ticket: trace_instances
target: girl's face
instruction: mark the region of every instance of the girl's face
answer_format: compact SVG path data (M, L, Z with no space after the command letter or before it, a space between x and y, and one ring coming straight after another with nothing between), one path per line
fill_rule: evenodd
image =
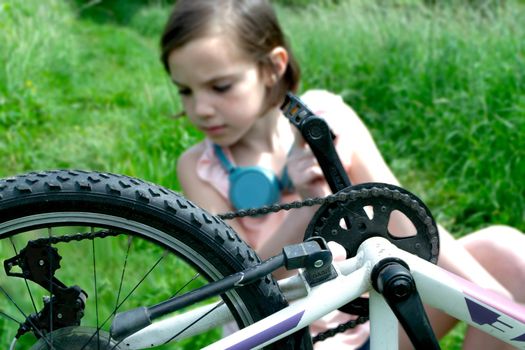
M267 84L263 75L255 62L249 59L233 41L226 35L217 34L193 40L172 52L168 59L172 79L177 86L186 112L192 123L206 134L209 139L222 146L229 146L240 140L254 125L264 111Z

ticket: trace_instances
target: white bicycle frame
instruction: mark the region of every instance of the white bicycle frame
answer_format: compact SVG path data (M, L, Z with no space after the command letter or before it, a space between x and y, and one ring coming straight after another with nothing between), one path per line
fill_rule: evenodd
M525 307L471 283L405 251L399 249L384 238L374 237L365 241L360 247L357 255L350 259L334 264L338 273L338 277L312 288L309 287L302 274L281 281L280 285L288 300L294 300L288 307L226 337L206 347L205 350L242 349L259 349L309 325L314 321L346 304L369 291L370 305L370 350L398 350L398 321L381 295L371 287L371 273L374 266L383 259L393 257L401 258L409 267L423 303L438 309L520 349L525 349ZM162 344L167 341L185 338L229 322L233 319L225 305L217 303L157 322L130 336L121 343L130 349L141 349ZM175 339L171 339L172 335L184 329L195 320L197 322ZM213 308L217 309L206 315Z

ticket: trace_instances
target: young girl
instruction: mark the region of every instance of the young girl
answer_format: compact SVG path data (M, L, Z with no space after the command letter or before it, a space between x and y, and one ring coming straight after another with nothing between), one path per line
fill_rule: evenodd
M179 91L186 114L194 126L203 131L206 136L205 140L187 150L179 159L177 173L185 195L198 205L214 213L228 212L235 209L229 196L230 185L224 159L235 166L259 166L269 170L280 180L287 177L293 182L293 190L282 189L279 201L284 202L328 195L329 190L313 154L281 112L279 107L287 90L297 91L300 71L271 6L266 0L178 0L165 28L161 42L163 63ZM525 262L516 252L525 247L523 234L507 227L492 227L456 241L447 231L440 227L441 249L439 265L482 286L495 290L520 302L525 301L522 284L525 279ZM353 184L372 182L399 183L384 161L367 129L351 108L344 104L341 98L326 91L308 91L301 98L315 113L324 117L337 135L336 147L345 168ZM284 211L262 217L237 219L229 222L236 232L254 248L263 259L279 253L284 245L301 241L306 227L317 208L306 207L289 213ZM362 347L368 337L368 325L364 325L316 344L316 350L330 347L352 349ZM469 329L465 337L464 349L504 349L505 345L473 329ZM452 318L431 309L429 314L438 337L443 336L455 323ZM334 312L310 327L313 333L336 325L352 316ZM409 348L407 338L402 338L403 348Z

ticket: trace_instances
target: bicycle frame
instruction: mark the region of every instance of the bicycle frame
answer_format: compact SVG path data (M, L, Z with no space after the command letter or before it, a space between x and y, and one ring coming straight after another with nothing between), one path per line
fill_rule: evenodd
M381 295L371 287L371 273L374 266L385 258L397 257L407 263L413 276L423 303L438 309L520 349L525 349L525 307L467 281L409 253L399 249L382 237L373 237L364 242L355 257L335 264L338 277L310 289L301 274L280 282L281 286L289 300L299 298L292 302L290 306L260 321L234 333L206 347L205 350L224 349L254 349L263 347L310 324L323 316L365 293L369 291L370 303L371 350L398 350L398 321ZM231 317L226 307L217 303L155 323L122 341L131 349L138 349L162 343L170 339L171 335L187 326L189 320L197 320L210 309L218 308L208 316L199 321L185 337L229 321Z

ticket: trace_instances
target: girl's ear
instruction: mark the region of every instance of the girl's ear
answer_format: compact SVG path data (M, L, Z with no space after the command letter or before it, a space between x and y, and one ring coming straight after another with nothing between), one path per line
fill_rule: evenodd
M283 75L285 73L289 58L287 50L281 46L277 46L269 53L269 57L272 65L271 70L266 74L269 74L266 81L269 86L275 85Z

